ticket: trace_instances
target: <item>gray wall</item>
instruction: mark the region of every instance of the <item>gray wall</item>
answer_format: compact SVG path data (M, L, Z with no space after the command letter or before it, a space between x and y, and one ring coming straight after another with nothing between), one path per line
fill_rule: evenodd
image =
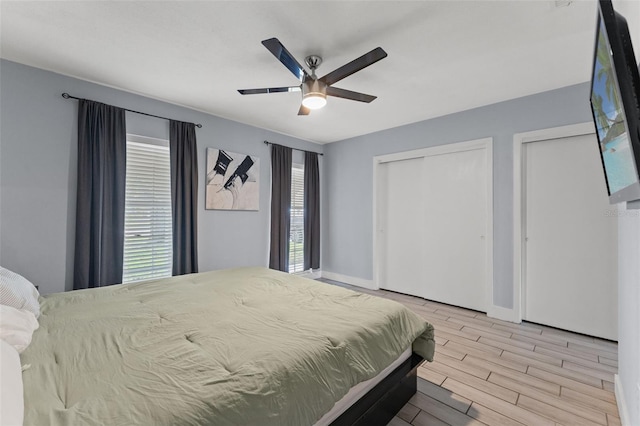
M325 166L323 183L327 196L323 203L324 228L322 246L323 271L370 280L373 276L372 222L373 172L373 156L493 136L494 196L494 304L508 308L513 305L513 269L512 260L513 238L513 198L512 155L513 135L521 132L592 121L589 103L589 85L584 83L577 85L432 119L331 144L325 146Z
M230 267L268 264L270 192L270 164L269 149L264 140L299 148L321 152L322 146L159 101L15 63L1 60L0 69L0 265L20 273L39 286L42 294L72 289L75 224L77 129L77 101L62 99L61 92L68 92L72 95L171 118L204 124L197 132L200 180L199 193L199 265L201 271ZM204 211L205 152L207 147L215 147L260 157L260 207L258 212ZM168 121L127 113L127 131L132 134L168 139Z

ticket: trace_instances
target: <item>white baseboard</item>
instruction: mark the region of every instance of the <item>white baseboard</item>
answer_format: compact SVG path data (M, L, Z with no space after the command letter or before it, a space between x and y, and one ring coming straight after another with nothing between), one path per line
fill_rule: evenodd
M372 280L368 280L360 278L348 276L331 272L322 271L322 277L327 279L337 281L348 284L373 290L377 290L378 288Z
M487 315L488 317L516 323L522 322L517 317L514 310L509 308L506 308L494 305L490 305L487 311Z
M300 273L294 274L296 275L304 278L313 279L318 279L322 277L322 271L320 270L310 270L308 271L304 271Z
M623 388L619 378L619 374L614 374L614 384L615 394L616 400L622 426L630 426L629 419L630 417L628 411L624 393L623 392Z

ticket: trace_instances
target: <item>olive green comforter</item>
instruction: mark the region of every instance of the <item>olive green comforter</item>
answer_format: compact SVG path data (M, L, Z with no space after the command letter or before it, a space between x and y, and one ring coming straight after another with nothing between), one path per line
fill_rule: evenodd
M297 425L313 424L356 384L375 376L413 343L413 350L429 360L433 359L433 327L398 303L263 268L241 268L188 275L138 284L120 285L51 295L41 298L40 327L34 334L32 343L22 355L25 396L25 425Z

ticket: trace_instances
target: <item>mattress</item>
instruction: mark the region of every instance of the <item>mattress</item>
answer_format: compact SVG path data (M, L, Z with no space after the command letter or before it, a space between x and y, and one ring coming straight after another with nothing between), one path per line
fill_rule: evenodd
M263 268L241 268L187 275L143 283L120 285L51 295L41 298L40 327L34 334L32 343L22 355L22 363L29 366L23 373L25 400L25 425L119 425L142 424L165 425L313 425L355 386L376 376L410 347L427 360L432 360L434 346L432 326L399 303Z

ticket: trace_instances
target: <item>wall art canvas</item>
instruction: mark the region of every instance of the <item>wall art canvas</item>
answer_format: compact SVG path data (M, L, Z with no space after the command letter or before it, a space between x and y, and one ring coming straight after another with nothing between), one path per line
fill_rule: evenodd
M259 179L260 171L259 158L253 156L212 148L207 148L205 209L210 210L259 210Z

